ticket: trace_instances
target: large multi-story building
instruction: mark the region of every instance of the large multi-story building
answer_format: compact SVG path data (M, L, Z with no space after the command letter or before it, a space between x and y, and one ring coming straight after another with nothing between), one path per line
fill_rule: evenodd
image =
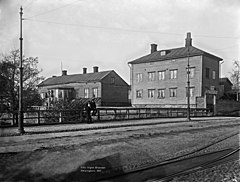
M93 72L87 74L87 68L83 68L83 73L81 74L68 75L66 70L63 70L61 76L54 76L47 79L38 85L38 88L42 98L46 101L46 105L49 106L54 105L54 102L62 100L66 100L79 99L88 100L94 97L97 101L99 106L124 106L129 105L129 97L128 99L129 86L116 72L112 70L108 71L103 71L99 72L97 66L93 67Z
M131 69L130 74L132 105L138 107L152 107L156 106L161 107L186 107L187 103L188 77L187 71L189 67L189 78L190 84L189 91L191 107L205 107L212 108L216 101L217 92L219 84L219 63L222 59L198 48L192 46L192 42L191 33L187 33L187 37L185 40L185 45L186 46L172 49L157 50L157 44L151 44L151 50L150 54L129 62Z

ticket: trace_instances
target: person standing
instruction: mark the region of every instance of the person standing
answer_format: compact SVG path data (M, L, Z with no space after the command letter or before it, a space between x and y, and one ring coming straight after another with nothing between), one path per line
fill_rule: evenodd
M92 99L90 105L91 105L91 109L93 112L92 111L92 116L95 116L97 112L95 100L94 102L94 99Z
M88 124L92 123L91 110L91 105L90 101L88 101L85 106L86 111L87 115L87 122Z

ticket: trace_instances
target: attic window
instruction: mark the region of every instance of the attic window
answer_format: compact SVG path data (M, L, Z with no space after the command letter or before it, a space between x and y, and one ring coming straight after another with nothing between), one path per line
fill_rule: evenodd
M166 55L166 51L164 50L160 52L161 57L162 56Z

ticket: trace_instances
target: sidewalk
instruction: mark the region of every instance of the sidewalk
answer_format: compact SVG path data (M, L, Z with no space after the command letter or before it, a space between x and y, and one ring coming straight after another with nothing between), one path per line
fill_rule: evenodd
M45 125L33 126L25 126L24 129L26 133L24 134L27 135L49 133L69 132L80 131L92 130L112 128L124 127L133 126L141 126L148 125L161 124L181 122L187 122L185 118L156 118L152 119L131 120L115 121L101 122L97 122L90 124L83 123L69 124ZM233 117L197 117L192 119L191 123L192 122L202 122L212 120L216 121L223 120L237 120L237 118ZM14 136L19 135L18 132L18 128L16 127L10 127L8 128L0 128L0 137L10 136ZM239 120L240 122L240 117Z

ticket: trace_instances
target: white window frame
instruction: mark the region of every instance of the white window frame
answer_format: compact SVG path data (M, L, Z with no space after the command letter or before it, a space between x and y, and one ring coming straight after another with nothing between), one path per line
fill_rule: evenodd
M216 71L214 69L212 72L212 79L215 80L216 78Z
M155 93L155 89L148 89L148 98L154 98Z
M148 72L148 81L154 81L155 79L155 72Z
M163 71L158 71L158 79L161 80L165 80L165 75L166 71L165 70Z
M177 77L178 69L174 69L170 70L170 79L177 79Z
M136 90L136 98L143 98L143 90Z
M190 87L189 89L190 95L190 97L193 97L194 95L195 87ZM188 87L186 87L186 98L188 95Z
M89 88L84 88L84 98L89 98Z
M98 96L98 88L97 87L92 89L93 95L93 97L97 98Z
M173 98L177 97L177 88L169 88L169 97L175 97Z
M137 82L142 82L143 80L143 74L141 73L137 73Z
M158 89L158 98L160 99L164 99L165 97L165 90L167 89Z

